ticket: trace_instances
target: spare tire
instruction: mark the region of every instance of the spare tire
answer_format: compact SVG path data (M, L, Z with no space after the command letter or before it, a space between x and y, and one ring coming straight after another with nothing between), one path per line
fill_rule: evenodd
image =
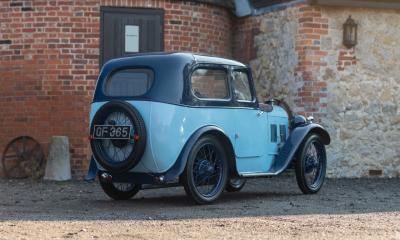
M119 173L126 172L135 167L142 158L146 145L146 130L144 121L137 109L130 104L123 101L114 100L105 104L98 110L93 119L91 124L90 131L91 140L90 141L92 151L95 158L100 165L106 170L112 173ZM94 138L94 125L119 125L130 126L131 131L129 140L127 139L106 139Z

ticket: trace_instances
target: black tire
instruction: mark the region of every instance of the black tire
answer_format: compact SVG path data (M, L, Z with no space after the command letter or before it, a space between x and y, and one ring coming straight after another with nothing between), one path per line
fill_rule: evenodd
M130 140L119 140L97 139L92 138L90 142L93 154L98 163L106 170L112 173L120 173L128 171L137 165L143 155L146 145L146 131L145 124L140 114L131 104L121 101L110 101L102 106L97 112L94 117L91 126L90 133L93 137L94 125L108 125L121 124L115 121L124 121L124 124L131 125L133 133ZM123 152L123 158L117 160L112 158L120 157L121 153L112 156L110 148L114 150L114 153L118 151ZM111 116L118 116L118 118L114 117L114 120ZM125 157L125 152L122 151L127 151Z
M182 177L184 188L188 196L189 196L198 204L209 204L216 200L221 194L225 188L228 176L228 161L226 151L219 141L213 135L207 135L200 138L194 145L189 154L185 170ZM210 186L211 184L211 189L206 191L202 188Z
M321 188L324 182L325 177L326 173L326 153L325 146L321 140L320 136L316 134L310 134L302 144L299 149L295 163L296 179L299 187L304 194L314 194L318 192Z
M244 186L246 182L246 179L240 178L232 178L227 182L226 187L225 189L229 192L237 192L241 190Z
M117 184L124 184L128 185L130 183L115 183L107 181L100 180L100 185L104 192L111 198L115 200L127 200L131 198L135 195L137 194L141 187L140 185L131 183L131 185L124 189L120 188Z

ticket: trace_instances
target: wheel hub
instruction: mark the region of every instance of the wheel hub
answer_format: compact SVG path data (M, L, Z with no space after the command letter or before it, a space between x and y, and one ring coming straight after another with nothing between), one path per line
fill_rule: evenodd
M199 168L199 172L201 176L208 176L213 174L215 169L211 162L207 160L204 159L200 161Z
M308 156L307 160L306 161L305 172L307 173L311 173L314 169L318 167L318 159L314 156Z

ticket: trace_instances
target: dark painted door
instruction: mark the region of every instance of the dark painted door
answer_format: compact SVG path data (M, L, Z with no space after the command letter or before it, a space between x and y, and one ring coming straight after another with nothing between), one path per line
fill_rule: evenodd
M160 9L147 9L125 8L101 7L101 38L100 61L101 66L107 61L114 58L131 55L140 52L152 52L163 51L163 24L164 12Z

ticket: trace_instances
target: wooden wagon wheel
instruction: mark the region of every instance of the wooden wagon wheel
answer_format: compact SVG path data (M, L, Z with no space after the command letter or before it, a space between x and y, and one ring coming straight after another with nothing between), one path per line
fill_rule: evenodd
M21 136L12 140L6 147L3 153L2 158L2 166L5 178L30 178L37 179L41 178L44 174L44 170L45 156L43 150L41 146L36 140L31 137L27 136Z

